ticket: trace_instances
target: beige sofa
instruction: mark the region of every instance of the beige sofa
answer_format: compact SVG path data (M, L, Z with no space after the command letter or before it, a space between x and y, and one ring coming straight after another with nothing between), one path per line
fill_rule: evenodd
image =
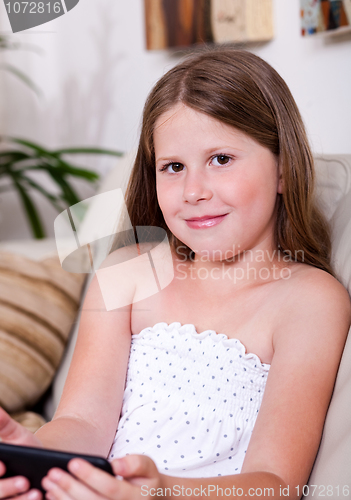
M351 498L351 393L351 338L349 338L345 348L338 375L333 396L327 416L321 444L309 482L309 488L305 488L306 498L314 498L320 496ZM333 259L338 277L351 294L351 155L326 155L316 157L317 185L317 196L321 206L332 226L333 252ZM63 360L52 385L52 393L45 405L45 415L47 419L51 418L59 401L73 351L78 328L79 317L73 329ZM0 244L0 249L26 254L30 258L37 259L56 252L54 240L32 241L4 242ZM99 190L103 192L126 185L128 175L133 158L132 154L120 159L114 170L105 179ZM89 211L85 217L89 218Z

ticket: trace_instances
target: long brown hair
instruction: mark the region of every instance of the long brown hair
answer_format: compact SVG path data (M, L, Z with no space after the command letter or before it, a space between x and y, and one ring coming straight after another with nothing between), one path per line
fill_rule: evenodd
M316 204L314 197L314 172L313 159L302 119L296 104L285 82L271 66L256 55L246 51L227 48L207 50L189 57L169 71L160 79L149 94L144 109L140 140L137 154L126 191L126 204L132 226L157 226L165 229L174 250L183 243L172 234L166 225L156 197L156 179L153 135L155 124L159 117L180 102L197 111L208 115L247 134L276 155L281 168L283 181L283 193L277 195L277 213L274 237L276 247L283 252L296 256L295 260L309 264L334 274L330 262L331 247L329 226ZM117 237L111 249L121 246ZM186 255L190 257L191 249L187 247Z

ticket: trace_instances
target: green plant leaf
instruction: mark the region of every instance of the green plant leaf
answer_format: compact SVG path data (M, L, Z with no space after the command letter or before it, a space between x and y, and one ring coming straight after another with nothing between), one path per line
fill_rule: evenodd
M0 69L2 69L6 70L10 72L16 76L25 84L30 88L36 93L38 97L42 97L43 94L41 90L27 75L17 68L7 63L3 63L0 65Z
M28 193L28 188L35 189L48 199L51 204L59 211L82 201L66 177L71 176L78 177L90 182L95 182L100 175L93 171L75 166L66 161L62 156L72 154L103 154L122 157L123 153L99 148L88 148L82 147L61 149L53 151L31 141L21 138L0 136L0 141L11 146L11 149L4 150L3 145L0 151L0 178L6 176L10 177L14 188L17 189L35 237L40 238L44 236L44 231L42 223L34 203ZM54 195L49 192L38 182L25 175L27 171L44 171L51 177L60 190L59 195ZM4 186L3 190L12 188L10 186Z
M0 152L0 177L5 174L6 174L8 170L16 170L16 167L22 162L27 162L31 160L31 157L27 154L20 151L13 151L9 150L11 151Z
M69 206L73 205L80 202L81 201L79 197L72 186L61 176L56 174L58 173L52 170L49 173L55 181L60 187L62 192L61 197L62 200L66 201Z
M99 175L95 172L88 170L77 168L61 162L59 162L52 164L47 162L39 165L31 165L21 168L20 171L35 170L43 170L51 175L51 170L61 175L69 175L82 178L90 182L94 182L99 179Z
M27 50L35 52L41 55L45 53L45 51L41 48L33 44L29 43L21 43L17 41L12 41L8 35L1 34L0 37L0 49L5 50Z
M82 168L75 167L63 160L59 157L54 156L52 159L53 160L55 169L62 172L62 173L67 174L74 176L83 178L90 182L93 182L99 179L99 174L93 171Z
M53 153L58 155L67 154L92 154L117 156L118 157L124 156L125 153L119 151L115 151L101 148L86 148L83 147L79 148L69 148L61 149L53 151Z
M24 159L29 159L32 157L26 153L23 152L18 150L13 150L1 151L0 149L0 162L4 160L1 159L8 157L10 158L12 162L15 162L20 161Z
M16 138L7 138L11 141L31 149L37 153L33 158L34 159L44 158L50 162L51 166L59 170L63 173L78 177L83 178L90 182L97 181L100 175L93 171L82 168L75 167L70 164L61 158L60 157L60 153L48 150L37 144L27 140ZM48 165L44 166L31 166L25 167L27 170L32 169L49 169ZM98 149L92 149L96 155L97 153ZM116 152L117 157L123 153ZM83 149L79 149L79 153L83 151ZM109 150L107 154L113 154Z
M42 155L42 154L56 157L65 154L89 154L106 155L110 155L120 157L124 155L125 153L118 151L111 150L102 148L80 147L59 149L57 150L48 150L36 143L23 139L11 137L7 137L6 139L12 142L20 144L25 146L31 149L35 150Z
M27 216L33 232L34 236L39 239L45 237L45 232L38 212L33 201L31 199L26 190L17 179L14 175L13 180L15 185L17 189L19 194Z
M10 142L22 145L27 147L37 152L41 156L51 156L51 155L50 151L41 146L36 143L24 139L7 136L3 139Z
M59 204L60 198L50 193L41 186L36 182L29 178L25 176L21 176L22 181L24 182L34 189L35 189L41 193L42 195L46 197L58 212L64 211L65 207L63 207Z

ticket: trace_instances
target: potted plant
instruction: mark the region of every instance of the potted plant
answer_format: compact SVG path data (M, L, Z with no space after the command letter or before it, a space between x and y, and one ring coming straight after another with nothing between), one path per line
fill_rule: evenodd
M67 155L84 154L90 154L122 156L123 153L100 148L88 148L84 147L50 150L34 142L19 138L0 136L0 193L12 189L17 190L35 238L45 238L45 232L41 218L30 193L33 189L39 192L60 212L69 206L79 203L80 199L70 181L71 177L81 178L89 182L96 182L99 176L96 172L75 166L68 161ZM1 64L0 69L9 71L40 96L40 90L32 80L15 66L8 64ZM58 194L53 194L31 176L30 172L45 171L59 189ZM12 42L8 36L0 35L0 50L15 50L23 48L32 48L34 47Z

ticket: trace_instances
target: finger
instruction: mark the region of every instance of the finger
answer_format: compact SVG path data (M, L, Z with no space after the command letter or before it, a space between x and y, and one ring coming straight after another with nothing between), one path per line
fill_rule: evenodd
M43 500L43 496L41 492L39 490L35 490L33 489L28 492L15 497L13 500Z
M111 463L114 473L114 474L122 476L125 478L138 477L151 478L155 477L159 473L156 466L152 459L147 456L141 455L126 455L125 457L118 459L113 460Z
M28 430L12 419L8 413L4 409L0 407L0 436L1 440L15 444L33 446L40 446L40 441Z
M57 484L52 482L46 477L44 482L44 478L42 481L42 487L45 483L46 484L46 488L44 489L48 488L45 495L45 499L48 500L74 500L76 499L69 494L71 493L66 492ZM89 498L83 497L81 497L85 500L89 500Z
M100 494L110 499L120 499L125 497L122 494L123 489L122 482L110 474L94 466L88 462L82 459L74 459L69 462L68 467L69 471L82 481Z
M26 491L28 490L30 486L29 482L27 478L20 476L16 476L18 477L13 477L0 480L0 498L7 498Z
M59 485L51 482L46 476L45 480L45 482L43 478L42 483L42 487L45 483L46 484L46 488L44 489L48 488L45 495L45 499L48 500L74 500L74 498L68 493L61 489ZM86 500L85 498L84 496L84 500Z
M28 479L22 476L9 477L11 478L0 479L0 499L16 496L16 500L42 500L43 497L41 492L38 490L33 490L27 491L30 486ZM0 461L0 476L6 473L6 468L4 463ZM20 493L27 492L23 495Z
M105 472L93 466L85 460L75 458L69 462L68 469L83 482L91 487L94 491L98 492L97 499L122 500L127 500L140 499L140 487L133 485L131 481L120 480ZM118 463L118 459L114 461ZM94 496L92 500L96 500ZM115 469L117 467L115 463Z
M11 496L11 500L43 500L43 496L41 492L38 490L30 490L30 491L23 494L16 494L16 496ZM6 496L6 500L10 498ZM5 497L0 497L4 499Z
M47 476L43 478L42 483L43 488L56 500L82 500L80 499L89 500L98 500L104 498L97 493L98 492L92 490L89 486L61 469L54 468L49 471Z

